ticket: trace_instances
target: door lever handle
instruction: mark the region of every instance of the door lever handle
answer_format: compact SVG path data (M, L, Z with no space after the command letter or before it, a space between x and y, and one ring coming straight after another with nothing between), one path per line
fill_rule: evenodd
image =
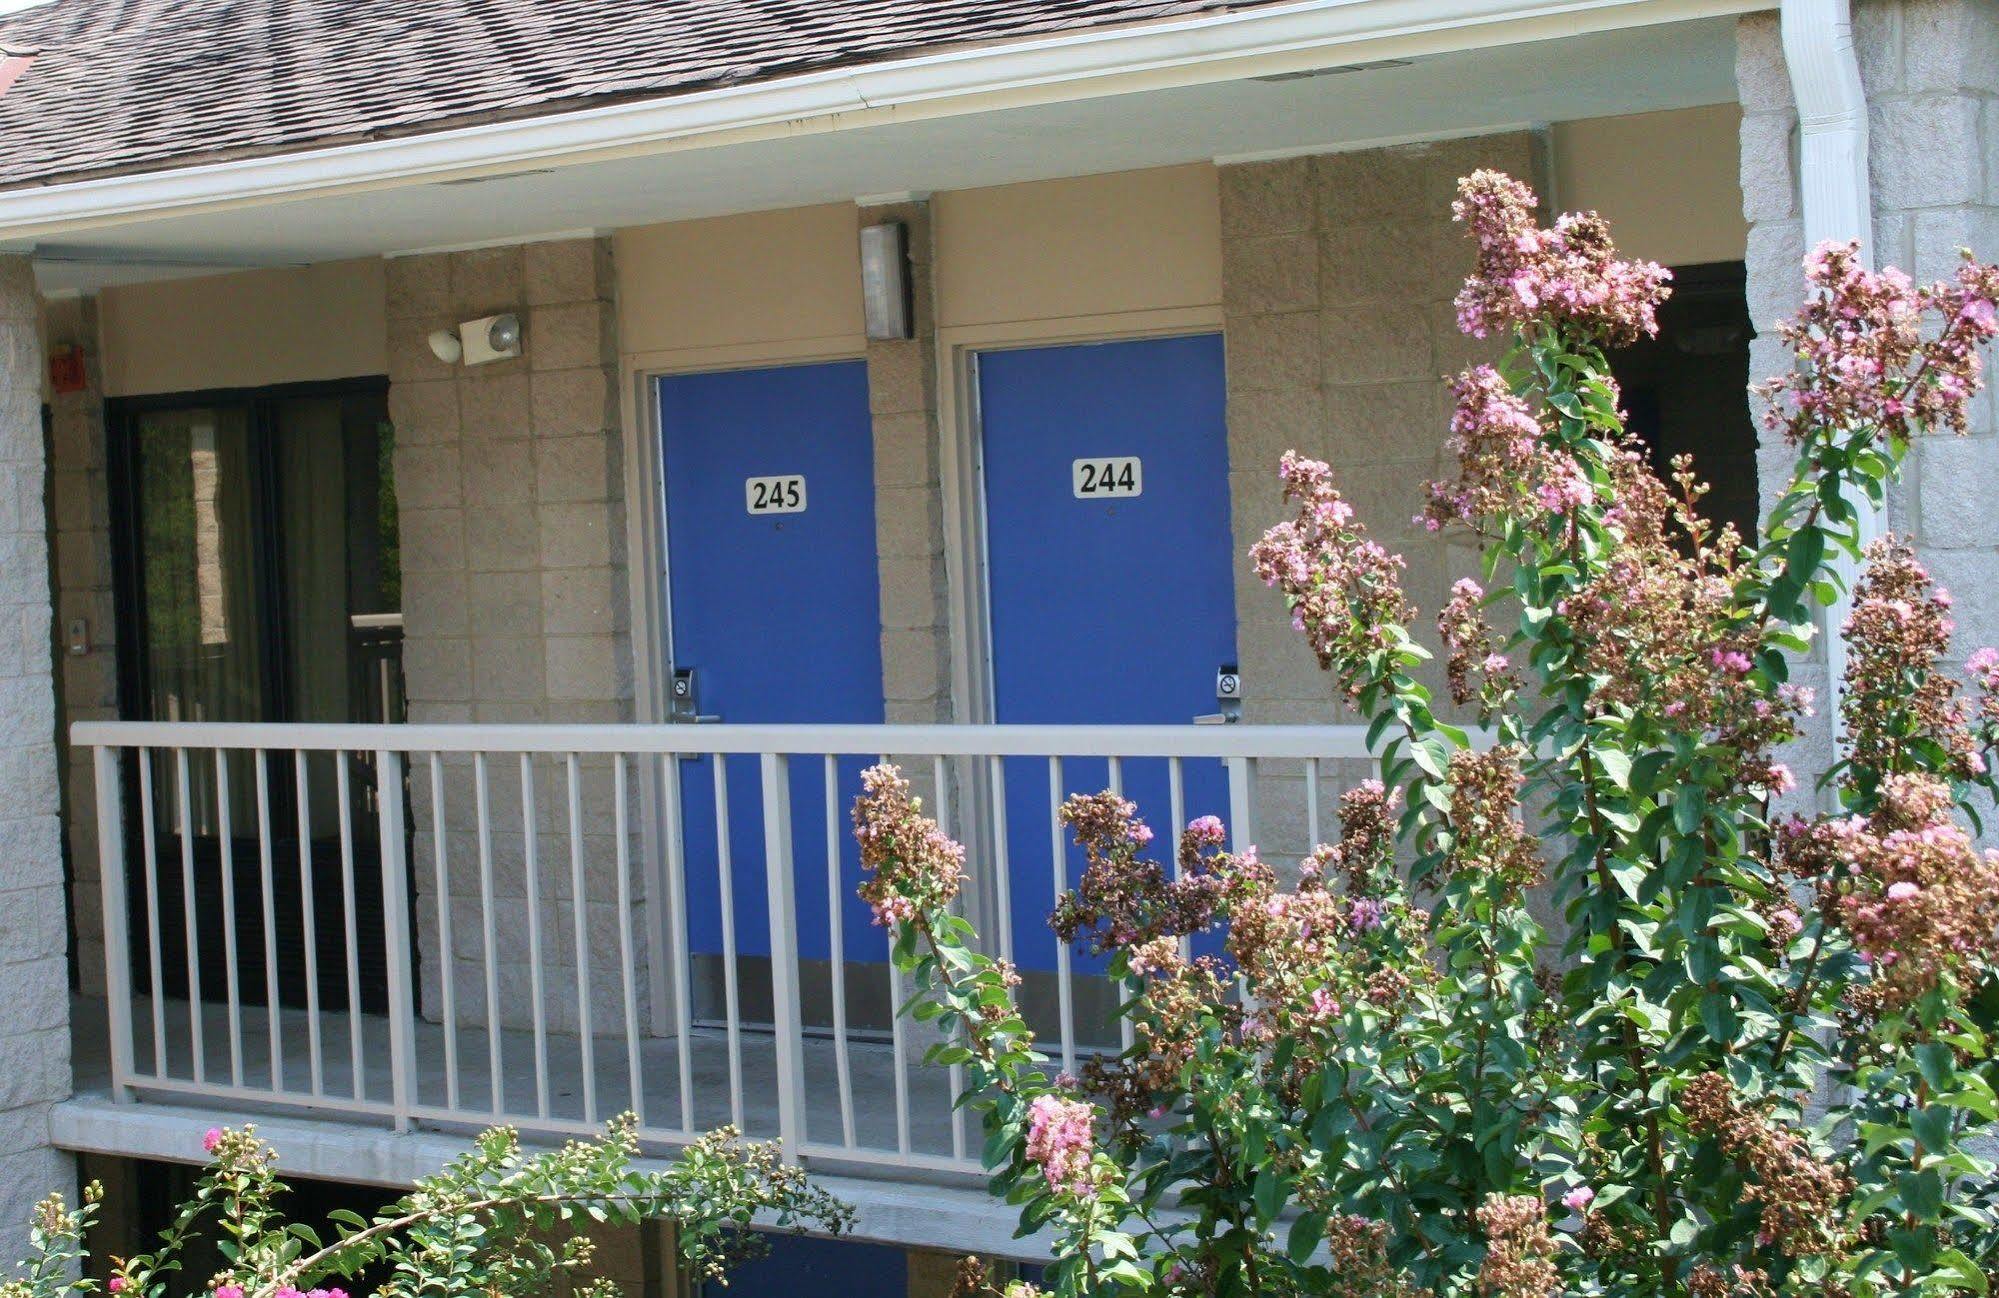
M1192 719L1192 724L1199 725L1217 725L1234 724L1240 720L1239 715L1217 713L1195 715Z

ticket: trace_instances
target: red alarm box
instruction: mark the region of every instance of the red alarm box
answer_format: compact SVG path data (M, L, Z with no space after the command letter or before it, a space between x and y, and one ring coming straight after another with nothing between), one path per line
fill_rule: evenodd
M87 378L84 349L79 345L72 344L55 350L49 359L49 380L52 391L58 394L67 394L83 391L87 385Z

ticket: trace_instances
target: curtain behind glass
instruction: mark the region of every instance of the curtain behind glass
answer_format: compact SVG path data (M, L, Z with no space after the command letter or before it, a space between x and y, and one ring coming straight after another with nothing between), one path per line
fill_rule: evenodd
M137 418L135 467L141 550L141 593L146 644L144 690L148 717L162 720L209 721L258 720L266 715L269 699L267 630L256 605L259 520L248 409L239 406L144 413ZM159 828L178 830L186 819L197 836L217 833L219 818L212 758L190 761L189 807L181 807L175 795L177 773L168 754L156 756L154 776ZM235 830L255 815L248 764L231 765L230 809Z

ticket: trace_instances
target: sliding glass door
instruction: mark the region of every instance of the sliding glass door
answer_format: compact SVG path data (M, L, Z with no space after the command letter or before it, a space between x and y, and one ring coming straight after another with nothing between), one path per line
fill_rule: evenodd
M385 384L364 381L307 388L200 394L113 403L113 484L120 591L121 698L126 716L154 721L400 721L400 578ZM263 765L251 751L189 760L162 750L149 756L150 803L136 810L134 879L152 883L132 889L134 962L143 990L157 967L163 995L223 1000L231 984L246 1003L268 1003L266 937L275 948L279 1004L379 1008L386 984L373 771L366 754ZM233 923L237 960L231 968L221 928ZM200 932L190 985L186 932Z

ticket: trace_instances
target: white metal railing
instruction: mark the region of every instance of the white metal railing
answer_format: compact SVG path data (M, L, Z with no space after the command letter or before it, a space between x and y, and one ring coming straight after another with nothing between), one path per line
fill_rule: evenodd
M1160 859L1191 814L1225 814L1238 846L1255 841L1260 816L1292 852L1322 840L1325 799L1372 768L1360 727L772 726L370 725L84 722L71 735L95 754L112 1094L328 1112L405 1127L505 1122L552 1135L576 1133L630 1108L648 1142L678 1144L723 1121L781 1141L792 1159L949 1173L977 1170L977 1144L951 1100L958 1077L920 1066L926 1032L891 1012L908 991L890 970L886 938L850 900L857 877L848 818L859 766L890 754L919 785L934 816L969 848L966 905L992 950L1023 965L1030 1015L1051 1059L1070 1072L1094 1049L1113 1048L1107 984L1044 933L1045 904L1073 881L1072 852L1056 814L1066 794L1109 787L1128 793L1159 830Z

